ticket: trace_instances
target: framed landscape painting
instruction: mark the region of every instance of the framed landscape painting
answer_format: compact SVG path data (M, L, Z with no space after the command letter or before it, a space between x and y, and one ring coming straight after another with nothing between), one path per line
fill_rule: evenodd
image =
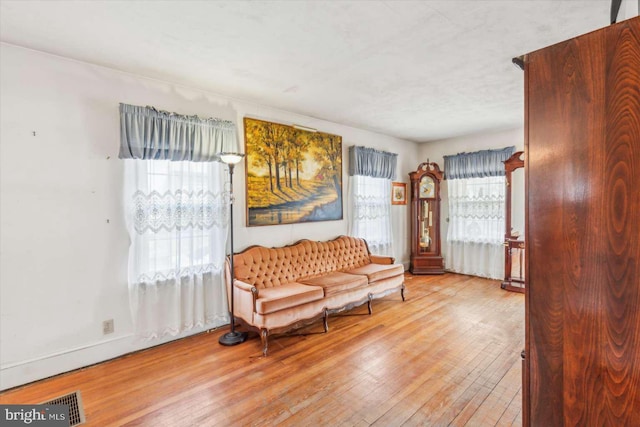
M340 136L244 117L245 130L247 226L257 226L338 220L343 219L342 184L342 140Z

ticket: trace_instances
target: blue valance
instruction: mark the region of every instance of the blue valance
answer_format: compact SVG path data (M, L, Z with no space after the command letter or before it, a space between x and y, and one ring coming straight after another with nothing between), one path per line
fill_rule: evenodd
M452 179L473 178L493 176L505 176L505 171L504 162L512 156L515 151L515 145L501 149L487 150L469 153L460 153L456 155L444 156L444 166L446 179Z
M397 166L397 154L376 150L371 148L355 146L349 147L349 176L359 175L380 178L395 179Z
M236 128L234 122L211 118L200 118L196 116L187 116L159 110L152 107L148 107L120 104L120 120L121 142L119 158L124 159L145 159L204 162L218 160L217 153L224 152L240 152Z

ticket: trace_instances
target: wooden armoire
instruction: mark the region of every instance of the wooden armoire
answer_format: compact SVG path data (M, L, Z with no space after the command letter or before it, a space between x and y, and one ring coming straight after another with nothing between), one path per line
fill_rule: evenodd
M524 354L524 424L534 426L640 426L640 18L636 17L588 34L525 55L526 245L526 345Z

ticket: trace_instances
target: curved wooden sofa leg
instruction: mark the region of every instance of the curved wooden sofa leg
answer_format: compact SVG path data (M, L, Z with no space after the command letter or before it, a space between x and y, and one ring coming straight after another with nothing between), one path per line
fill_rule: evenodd
M405 297L404 293L405 289L405 284L403 283L401 287L401 295L403 303L405 301Z
M263 356L265 357L267 356L268 348L268 330L266 329L261 329L260 332L261 340L263 347Z
M372 305L373 295L374 294L370 293L368 295L368 314L371 315L372 313Z
M328 311L325 307L324 312L323 320L324 326L324 332L327 333L329 329L328 324Z

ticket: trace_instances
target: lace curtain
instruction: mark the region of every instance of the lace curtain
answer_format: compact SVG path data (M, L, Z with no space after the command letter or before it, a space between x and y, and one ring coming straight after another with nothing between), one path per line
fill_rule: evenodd
M359 237L366 239L371 254L393 256L391 220L391 180L384 178L374 178L357 175L349 178L352 198L350 236Z
M504 250L503 246L505 227L505 176L447 180L448 190L449 214L450 221L448 229L446 258L448 270L460 273L496 279L502 278L504 274Z
M496 279L502 278L504 274L504 249L502 245L505 231L505 172L504 163L515 151L515 146L454 155L444 157L448 192L449 214L449 223L447 237L446 264L448 270L460 273Z
M172 335L197 327L216 327L229 322L226 294L223 273L223 264L225 257L228 215L224 189L224 167L218 162L173 162L165 160L125 160L125 203L128 230L131 237L128 272L131 309L137 336L146 339Z
M349 226L349 232L351 236L363 238L367 241L370 251L377 255L393 256L393 239L391 225L391 180L395 178L397 163L397 154L380 151L371 148L352 146L349 150L349 169L350 207L351 212Z

